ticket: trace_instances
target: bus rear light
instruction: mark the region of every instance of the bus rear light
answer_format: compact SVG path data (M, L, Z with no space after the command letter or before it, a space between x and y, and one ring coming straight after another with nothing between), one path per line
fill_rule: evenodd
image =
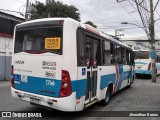
M66 96L67 94L67 90L66 89L62 89L62 93L61 91L62 95Z
M14 72L14 68L15 67L11 66L11 85L14 89L14 77L13 76Z
M11 85L14 89L15 86L14 85L14 79L12 77L11 81Z
M149 63L148 68L149 71L151 68L151 63Z
M63 86L65 88L68 86L67 83L64 83Z
M62 20L58 22L61 24L59 25L63 25L64 21Z
M68 96L72 94L72 90L70 76L68 71L64 70L62 70L62 78L60 90L59 97L64 97Z
M11 66L11 75L15 74L14 73L13 66Z

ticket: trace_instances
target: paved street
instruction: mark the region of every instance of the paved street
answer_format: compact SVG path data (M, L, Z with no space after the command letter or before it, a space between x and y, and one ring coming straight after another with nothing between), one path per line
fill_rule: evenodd
M125 89L112 96L112 99L109 105L105 107L100 105L101 104L96 104L84 111L79 113L79 115L85 114L89 111L160 111L160 76L158 77L157 78L157 83L152 83L151 80L144 77L142 78L137 78L131 88L127 89ZM10 82L0 81L0 111L45 111L47 112L48 110L34 106L31 106L28 102L18 101L17 100L12 98L10 92ZM75 117L71 117L68 119L77 119L81 120L85 119L96 120L105 120L104 113L98 112L97 113L97 117ZM110 117L106 119L109 120L125 120L123 119L130 120L136 119L145 120L158 120L158 118L151 117L145 118L140 117L136 118L133 117L129 118L122 118L116 117L114 118ZM65 114L62 112L58 111L54 110L56 111L53 111L53 114ZM75 114L76 113L69 113L71 116ZM64 119L63 117L61 118L55 118L58 119ZM16 118L10 118L11 120Z

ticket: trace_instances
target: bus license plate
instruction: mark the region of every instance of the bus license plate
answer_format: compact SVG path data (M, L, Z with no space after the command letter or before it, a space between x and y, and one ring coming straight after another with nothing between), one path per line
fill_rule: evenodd
M137 67L138 70L142 69L140 68L142 67Z
M31 98L30 99L30 103L39 104L41 104L41 101L39 99Z

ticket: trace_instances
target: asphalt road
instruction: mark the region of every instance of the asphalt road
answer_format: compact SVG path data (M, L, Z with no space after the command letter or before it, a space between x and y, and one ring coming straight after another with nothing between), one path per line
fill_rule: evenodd
M159 118L153 117L124 117L105 117L106 112L103 111L160 111L160 76L157 77L157 82L152 84L151 80L145 77L137 78L131 88L127 89L127 88L122 90L114 95L113 95L109 105L105 106L105 107L100 105L98 103L90 107L82 112L74 113L76 112L70 113L66 113L59 111L55 110L53 111L49 111L43 108L35 106L30 105L28 102L22 101L17 100L12 98L10 90L10 82L8 82L0 81L0 111L36 111L51 112L54 114L58 114L62 116L63 117L47 118L48 119L58 119L63 120L64 118L63 114L64 115L68 114L68 117L64 117L67 119L74 120L72 119L85 120L114 120L160 120L160 116ZM17 120L22 119L22 118L0 118L0 120L5 120L7 119L12 120L16 119ZM85 116L85 115L90 117L78 117L81 116ZM29 119L27 118L23 118L25 120ZM28 118L30 119L35 119L35 118ZM38 119L44 119L42 118L36 118Z

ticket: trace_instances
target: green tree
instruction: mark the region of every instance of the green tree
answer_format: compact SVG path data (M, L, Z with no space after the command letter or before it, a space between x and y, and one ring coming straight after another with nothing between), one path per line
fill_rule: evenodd
M79 11L76 7L72 5L68 5L64 4L61 2L57 1L57 2L53 0L50 0L47 4L39 3L41 2L36 2L34 6L36 7L37 11L37 13L31 15L31 19L45 18L50 17L69 17L74 19L80 21L80 15L78 11Z
M46 11L47 11L47 9L46 5L45 5L42 3L37 1L34 5L37 10L37 13L32 14L31 16L31 20L33 19L44 18L48 16L46 15L48 15Z
M96 28L98 27L94 24L92 23L94 22L88 21L84 23L87 24L88 24Z

